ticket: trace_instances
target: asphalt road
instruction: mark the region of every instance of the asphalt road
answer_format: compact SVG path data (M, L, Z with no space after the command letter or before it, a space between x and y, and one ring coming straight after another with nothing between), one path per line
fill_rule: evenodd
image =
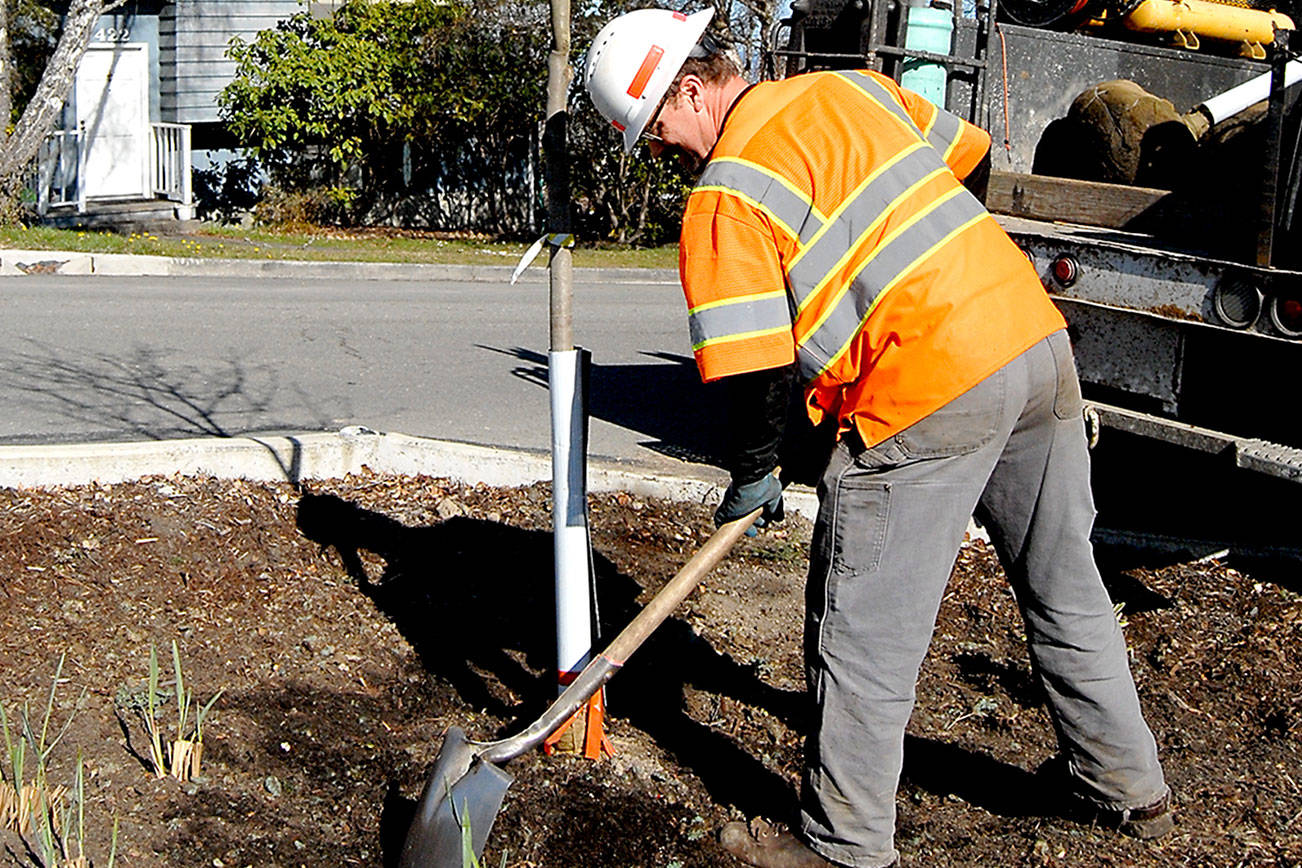
M244 280L208 278L121 278L44 275L0 280L0 444L135 440L336 430L347 425L489 445L547 451L550 441L546 362L549 339L547 286L537 278L519 285L441 281ZM691 356L680 289L671 283L601 284L579 271L574 289L574 339L593 353L590 393L592 456L655 463L666 456L708 458L716 453L717 431L708 388L700 385Z

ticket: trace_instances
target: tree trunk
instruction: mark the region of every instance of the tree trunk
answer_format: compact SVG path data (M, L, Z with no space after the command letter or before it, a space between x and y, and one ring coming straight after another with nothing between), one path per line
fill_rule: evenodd
M65 17L62 34L37 86L36 92L24 111L12 134L0 149L0 178L6 186L12 188L16 177L37 154L41 144L53 129L71 89L76 70L87 47L95 25L100 15L122 4L126 0L72 0Z
M12 108L12 91L13 83L8 13L8 3L4 0L0 0L0 150L8 138L8 130Z
M550 0L551 22L553 41L548 57L547 99L543 146L547 169L548 234L567 234L572 231L570 173L568 146L568 93L573 74L569 59L571 40L571 8L569 0ZM550 350L555 351L573 351L571 302L572 260L569 247L551 246L549 267L550 306Z

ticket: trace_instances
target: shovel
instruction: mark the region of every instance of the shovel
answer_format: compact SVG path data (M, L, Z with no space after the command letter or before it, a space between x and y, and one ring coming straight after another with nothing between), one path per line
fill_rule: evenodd
M671 613L727 553L761 513L762 508L720 527L679 571L599 655L593 659L535 722L514 736L488 743L470 743L458 726L449 728L423 791L402 852L399 868L466 868L476 864L513 776L498 766L537 747L619 671L625 661Z

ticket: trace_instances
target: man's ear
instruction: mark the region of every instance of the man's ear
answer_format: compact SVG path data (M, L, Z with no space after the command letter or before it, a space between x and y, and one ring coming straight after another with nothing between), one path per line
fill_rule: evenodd
M700 111L705 107L705 95L706 87L704 81L696 75L688 74L680 82L679 94L680 98L686 99L695 110Z

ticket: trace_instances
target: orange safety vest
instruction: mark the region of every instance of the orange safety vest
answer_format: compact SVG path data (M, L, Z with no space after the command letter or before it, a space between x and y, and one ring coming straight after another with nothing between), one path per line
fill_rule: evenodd
M842 433L856 427L865 444L873 445L916 422L975 385L1065 323L1024 255L960 180L978 165L989 147L989 135L872 71L829 71L754 85L731 108L711 158L686 205L680 248L680 268L695 355L703 380L797 363L805 381L808 410L813 422L836 413Z

